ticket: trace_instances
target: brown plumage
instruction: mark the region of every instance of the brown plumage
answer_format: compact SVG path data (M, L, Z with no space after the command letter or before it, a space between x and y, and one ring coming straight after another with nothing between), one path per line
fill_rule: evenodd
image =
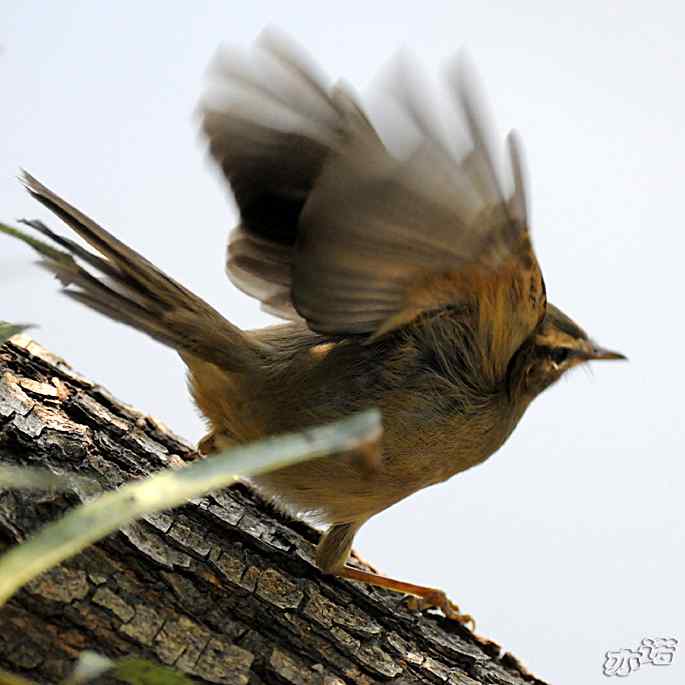
M571 367L588 360L623 358L596 346L578 326L546 300L544 281L530 241L521 145L515 134L509 134L506 182L488 142L488 130L465 67L451 67L444 78L454 117L443 127L428 103L410 66L399 62L384 92L387 111L394 113L392 131L386 136L377 131L348 87L328 84L297 48L275 34L264 34L248 57L222 51L212 71L213 85L202 109L202 123L212 156L229 181L241 218L229 241L227 272L234 284L290 323L252 332L240 331L209 306L28 175L23 178L30 193L62 218L102 256L94 255L36 222L28 222L71 252L75 258L48 259L46 266L57 273L71 297L178 350L187 365L193 397L210 424L210 433L201 444L207 451L332 420L374 404L383 411L384 437L381 465L372 473L361 473L358 461L342 458L317 460L258 478L257 487L291 512L307 515L328 526L317 553L322 570L418 595L418 606L439 606L452 618L468 620L441 592L350 569L345 564L355 532L368 518L423 487L437 483L486 459L506 441L532 399ZM100 275L90 275L77 261L84 262Z

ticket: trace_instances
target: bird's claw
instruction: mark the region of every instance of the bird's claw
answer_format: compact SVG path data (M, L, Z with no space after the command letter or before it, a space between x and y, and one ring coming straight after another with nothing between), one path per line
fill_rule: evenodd
M413 611L423 611L435 608L440 610L448 619L456 621L465 626L470 627L471 631L475 631L475 620L471 615L462 613L457 605L448 598L444 591L439 590L435 590L421 597L410 595L405 596L404 601L407 607Z

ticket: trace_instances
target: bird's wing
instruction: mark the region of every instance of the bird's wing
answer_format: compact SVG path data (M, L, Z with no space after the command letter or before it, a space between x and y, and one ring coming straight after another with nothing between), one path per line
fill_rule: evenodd
M329 85L308 58L287 39L273 32L264 32L249 55L226 48L220 50L210 68L210 88L201 106L202 128L209 143L210 153L229 182L240 213L240 225L230 233L226 264L228 276L237 287L261 301L263 309L283 318L292 319L300 318L293 306L291 295L291 268L302 208L326 160L342 135L345 122L343 113L332 98Z
M312 330L328 334L364 334L375 338L410 322L426 311L457 306L471 312L484 350L499 376L515 351L543 318L546 304L543 279L530 241L521 146L515 133L509 134L506 187L488 138L489 132L470 72L461 61L446 72L445 85L456 120L441 127L413 67L405 61L397 63L381 92L383 113L393 119L388 137L379 135L351 92L344 86L329 87L296 50L280 37L263 37L257 52L269 68L248 70L248 62L222 61L224 83L239 83L252 93L253 101L243 94L227 106L207 107L204 122L212 153L231 184L242 217L229 245L228 274L236 284L281 316L304 318Z

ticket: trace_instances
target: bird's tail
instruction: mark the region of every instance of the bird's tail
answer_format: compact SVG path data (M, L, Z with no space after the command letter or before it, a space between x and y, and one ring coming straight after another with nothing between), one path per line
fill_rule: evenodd
M240 372L254 369L260 357L258 342L225 319L211 306L165 274L146 259L118 240L108 232L25 172L21 179L30 194L58 216L99 253L91 252L69 239L55 233L40 221L23 221L63 248L66 252L50 248L37 241L27 240L42 256L41 265L56 275L64 286L66 295L111 318L140 330L162 343L180 352L212 363L230 372Z

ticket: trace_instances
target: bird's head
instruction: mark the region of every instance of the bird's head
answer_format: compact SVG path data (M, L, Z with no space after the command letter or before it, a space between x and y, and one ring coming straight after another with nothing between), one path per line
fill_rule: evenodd
M593 360L626 360L624 355L601 347L588 337L587 333L571 319L554 305L548 304L545 316L535 333L512 360L510 380L512 392L519 397L523 396L530 400L554 383L565 373L572 368Z

